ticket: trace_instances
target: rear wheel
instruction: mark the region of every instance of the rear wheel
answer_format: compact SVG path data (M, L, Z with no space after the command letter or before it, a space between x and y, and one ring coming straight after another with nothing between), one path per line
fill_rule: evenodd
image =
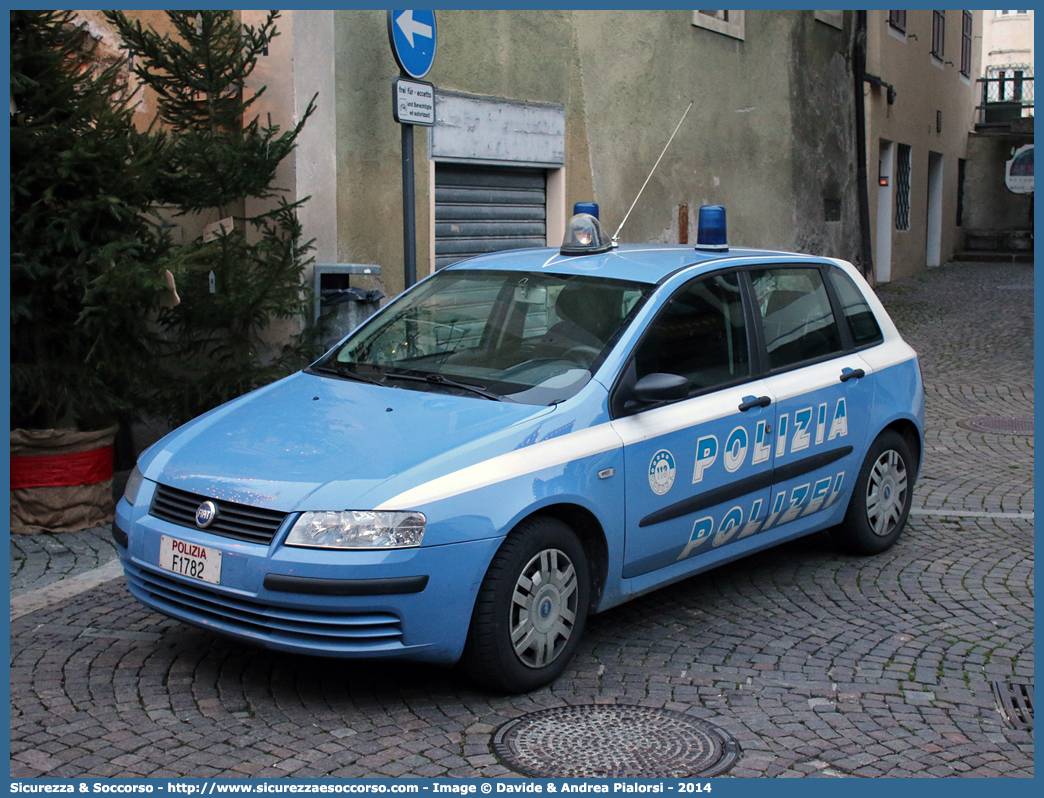
M857 554L874 554L882 552L892 546L902 533L911 505L914 470L914 458L904 438L893 430L885 430L872 444L860 470L849 506L842 524L833 531L835 542L846 551Z
M535 517L522 522L507 538L494 557L479 591L461 664L472 678L498 690L509 692L526 692L544 686L560 675L573 655L585 624L590 592L589 572L583 547L574 532L557 519Z

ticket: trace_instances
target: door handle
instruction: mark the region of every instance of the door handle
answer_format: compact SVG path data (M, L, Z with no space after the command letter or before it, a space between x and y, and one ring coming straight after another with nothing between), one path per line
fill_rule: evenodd
M840 382L846 382L851 379L859 379L865 377L864 369L858 368L856 369L847 371L843 371L840 377Z
M737 408L742 412L744 412L755 407L767 407L771 402L770 396L762 396L757 398L752 398L741 403Z

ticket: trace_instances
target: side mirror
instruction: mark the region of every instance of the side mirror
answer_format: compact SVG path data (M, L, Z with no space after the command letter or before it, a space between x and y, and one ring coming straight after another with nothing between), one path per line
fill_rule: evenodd
M634 387L634 397L643 404L649 404L674 401L687 398L689 394L689 383L687 379L679 375L663 373L651 373L637 381Z

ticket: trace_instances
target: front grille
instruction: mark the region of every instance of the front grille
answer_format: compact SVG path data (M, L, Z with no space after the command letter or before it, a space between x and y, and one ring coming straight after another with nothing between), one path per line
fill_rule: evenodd
M124 562L130 592L145 603L176 618L205 627L285 646L310 649L329 654L374 652L399 648L402 644L402 622L396 614L387 612L350 613L276 607L238 596L233 596L208 590L202 583L188 582Z
M217 518L206 528L206 532L224 537L248 542L269 545L278 529L286 517L286 513L218 500L158 484L150 509L150 515L176 525L193 529L198 529L195 519L197 510L202 503L209 500L214 502L218 509Z

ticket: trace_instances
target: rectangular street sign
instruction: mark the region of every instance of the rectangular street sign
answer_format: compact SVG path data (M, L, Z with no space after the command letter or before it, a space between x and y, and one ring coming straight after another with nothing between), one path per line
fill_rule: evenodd
M435 109L434 86L430 83L399 78L393 82L393 115L396 122L413 125L434 126L435 122Z

